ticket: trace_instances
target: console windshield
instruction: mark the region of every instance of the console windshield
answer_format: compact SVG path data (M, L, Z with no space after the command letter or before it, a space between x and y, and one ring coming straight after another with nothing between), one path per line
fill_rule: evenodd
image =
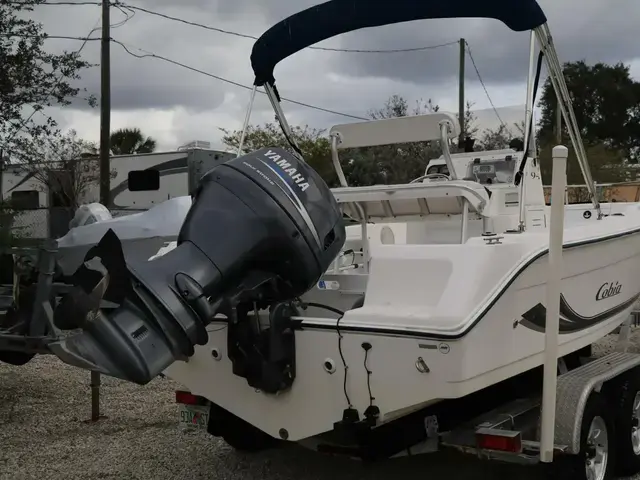
M487 160L479 162L472 162L468 165L465 180L471 180L485 185L496 184L513 184L515 167L518 163L513 160L503 160Z

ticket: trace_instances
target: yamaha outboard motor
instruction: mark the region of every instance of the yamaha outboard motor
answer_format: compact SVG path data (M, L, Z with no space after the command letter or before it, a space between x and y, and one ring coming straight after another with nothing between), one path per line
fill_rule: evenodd
M54 313L54 321L62 328L82 328L82 332L51 345L52 351L67 363L141 384L147 383L176 360L185 360L193 354L195 345L203 345L209 340L205 327L217 314L228 321L229 351L234 373L246 378L250 385L268 392L276 392L288 387L295 376L295 324L290 318L296 314L293 300L312 288L338 254L345 241L345 232L341 213L332 193L318 174L298 158L279 148L269 148L239 157L215 167L202 178L179 235L177 248L151 261L126 264L118 239L111 230L88 254L85 263L76 273L76 288L62 299ZM269 309L269 321L265 328L258 327L250 313ZM109 300L119 306L111 310L99 309L100 300ZM102 264L102 273L89 265L97 256Z

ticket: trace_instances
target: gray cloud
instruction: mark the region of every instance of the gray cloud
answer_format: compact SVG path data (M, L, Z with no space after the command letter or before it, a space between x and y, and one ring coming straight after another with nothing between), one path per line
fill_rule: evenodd
M437 103L443 98L454 98L457 90L458 50L455 45L421 52L394 54L369 54L337 53L309 50L298 53L278 66L276 74L281 93L285 96L351 114L362 115L392 94L399 93L410 99L432 97ZM509 86L524 82L527 62L527 35L513 33L497 21L462 19L418 22L363 30L325 41L321 46L368 49L402 48L438 44L464 37L470 44L477 64L497 105L514 100L503 95ZM112 44L112 106L115 110L172 109L182 107L194 112L224 112L225 118L232 112L240 121L248 92L216 80L155 59L136 59L126 54L119 45ZM140 48L247 85L253 81L249 58L253 41L197 28L139 12L128 23L112 30L112 37L125 43L137 54ZM636 22L640 15L640 3L635 0L618 0L616 10L601 0L540 0L549 18L561 59L615 62L640 58L640 47L627 39L635 37ZM319 0L184 0L178 4L173 0L130 0L133 5L232 31L258 36L275 22L313 4ZM39 7L34 15L51 35L85 36L100 18L100 7ZM294 123L324 125L336 122L337 116L285 103L284 107ZM99 94L99 67L85 71L78 84L94 94ZM99 62L99 42L90 42L82 53L86 60ZM79 48L79 42L49 40L47 47L56 50ZM479 91L472 65L467 61L468 89ZM264 98L254 118L272 118ZM112 24L125 18L118 10L112 9ZM347 78L348 84L329 80L330 74ZM84 108L83 102L76 102L73 108ZM224 99L232 95L231 104Z
M257 16L269 25L297 12L321 2L321 0L298 0L294 2L289 0L182 0L178 9L196 10L205 15L213 15L220 20L236 20L242 16L248 21ZM137 0L133 4L151 9L160 9L157 7L176 8L176 0ZM244 33L259 36L261 32L253 32L245 31Z
M410 23L379 28L350 34L344 43L372 49L385 48L401 48L419 45L429 45L464 38L469 42L476 63L486 81L494 83L521 81L526 70L528 45L528 34L513 32L497 21L461 19ZM612 9L608 3L597 0L545 0L540 1L547 14L561 60L568 61L584 59L589 62L602 61L612 63L631 60L640 57L640 46L627 40L636 36L637 20L640 16L640 3L630 0L621 1L616 9ZM387 55L383 63L374 55L361 55L353 57L340 56L344 71L356 76L379 76L418 82L440 82L457 70L458 53L455 47L445 47L421 53ZM466 70L467 78L474 78L476 74L471 65Z
M134 58L119 44L111 43L111 100L113 109L128 110L151 108L168 109L182 106L196 111L214 109L220 106L230 86L214 79L155 58ZM250 49L252 41L234 38L151 16L139 11L134 17L123 26L112 29L111 36L120 41L135 55L154 53L207 72L233 78L234 74L228 71L231 63L237 66L244 63L244 70L249 73L249 54L235 55L234 49L245 47ZM43 21L46 31L51 35L59 35L85 37L99 18L99 9L88 7L41 7L34 15L36 20ZM81 72L82 78L73 83L98 97L100 90L100 69L98 65ZM195 6L176 9L166 9L174 15L190 18L208 24L215 24L212 13L205 14ZM51 39L47 44L48 51L76 51L82 45L79 41ZM89 62L96 65L100 63L100 41L91 41L83 48L82 57ZM112 24L116 24L125 18L118 10L111 9ZM73 108L88 108L87 104L81 97L73 101ZM250 83L250 75L246 75L242 83ZM93 37L99 37L100 32L94 32ZM154 6L154 10L160 11L160 7Z
M344 48L377 50L436 45L464 38L468 41L481 74L488 81L499 83L521 81L527 64L528 34L512 32L500 22L492 20L457 19L413 22L353 32L325 42ZM547 15L561 58L566 61L584 59L590 62L602 61L609 62L627 61L640 57L640 47L627 39L636 37L637 21L640 16L640 3L633 0L621 0L615 9L602 0L539 0ZM336 53L342 72L357 76L380 76L419 83L442 82L458 69L458 52L455 47L444 47L432 50L388 55ZM318 2L308 0L301 2L236 0L227 4L230 11L235 8L238 13L250 11L260 12L266 20L274 22ZM468 78L475 78L476 74L470 65L466 72Z
M373 50L436 45L465 38L469 44L476 64L485 82L495 84L522 82L526 75L528 34L512 32L499 22L490 20L458 19L448 20L413 22L355 32L322 42L324 46ZM636 19L640 17L640 3L633 0L623 0L615 10L601 0L541 0L541 5L547 14L561 59L565 61L584 59L589 62L602 61L612 63L640 58L640 46L627 40L634 37L637 29ZM375 54L333 53L315 51L319 62L323 62L344 74L356 77L379 77L425 85L455 85L459 59L458 48L454 45L425 51L383 55ZM256 1L252 0L219 0L213 8L226 19L253 18L260 17L266 27L294 13L318 2L314 0L292 2L285 0ZM475 69L467 56L466 77L468 81L477 81ZM191 0L188 4L191 8L209 10L206 0ZM259 35L259 31L243 31ZM278 79L281 67L275 72Z

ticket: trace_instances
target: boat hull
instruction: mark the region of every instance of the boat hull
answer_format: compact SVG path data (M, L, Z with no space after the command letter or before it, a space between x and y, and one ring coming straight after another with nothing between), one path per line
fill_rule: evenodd
M336 329L337 318L304 317L301 331L296 332L296 379L291 389L276 396L265 395L250 388L244 379L234 375L226 353L226 332L217 324L210 325L209 340L187 363L177 362L166 371L167 375L182 383L194 393L205 397L276 438L284 428L290 440L300 440L331 430L349 404L358 409L361 418L371 402L379 408L381 421L388 422L439 401L462 397L543 364L547 253L523 260L522 250L512 246L480 260L475 250L475 264L469 257L466 265L445 260L471 245L441 246L411 246L386 246L372 253L373 259L364 307L348 311ZM640 232L628 232L617 237L576 243L565 249L562 289L560 352L563 356L589 345L611 332L629 317L640 294ZM324 294L326 303L336 303L330 295L341 295L346 306L359 296L356 287L350 297L340 292L312 292L311 299L317 301ZM449 307L449 318L444 317L438 306L455 300L458 308ZM466 305L476 305L477 309L461 320ZM466 288L452 292L455 282ZM217 360L211 356L212 350L222 353ZM404 271L404 276L394 275L394 268ZM437 259L442 271L435 271Z
M160 236L155 237L135 238L125 239L121 241L124 255L128 261L145 261L168 243L176 240L177 236L166 237ZM71 275L83 264L86 254L96 245L92 244L81 244L73 246L64 246L58 247L57 257L57 261L64 275Z

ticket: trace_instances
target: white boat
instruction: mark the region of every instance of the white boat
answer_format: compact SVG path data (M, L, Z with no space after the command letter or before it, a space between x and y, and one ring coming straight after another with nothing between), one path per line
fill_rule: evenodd
M296 333L296 380L289 390L275 396L253 391L244 379L234 374L227 353L227 332L213 325L206 346L198 347L190 362L175 362L165 373L189 389L276 438L300 441L332 430L347 408L354 408L362 419L372 404L379 410L378 424L389 422L446 399L460 398L543 364L549 209L545 204L539 164L530 150L519 187L513 183L522 155L512 160L509 182L490 184L461 179L403 185L333 188L333 194L346 213L360 221L375 222L377 232L347 241L340 264L302 298L345 312L338 315L313 306L301 315L301 330ZM563 356L581 350L612 331L627 319L640 294L640 203L599 204L594 196L593 205L566 205L559 353ZM340 2L326 2L280 22L257 41L251 58L259 81L269 95L285 132L289 129L278 102L271 76L276 62L296 51L333 34L371 25L368 19L345 19L351 12L330 10ZM458 138L458 121L445 113L334 126L331 130L336 160L340 149L345 148L439 139L443 124L449 139ZM535 1L522 1L522 11L498 12L487 2L472 15L498 18L517 30L532 30L540 43L588 184L593 184L561 70L544 17ZM527 104L532 110L534 93L527 93ZM499 167L508 165L506 151ZM351 258L357 268L344 268ZM387 17L376 24L394 23ZM312 31L303 35L302 24Z
M190 290L193 285L182 279L183 298L206 298L215 308L194 301L190 304L195 317L178 310L172 293L189 262L199 266L188 277L200 285L240 275L230 255L213 260L217 248L254 248L249 233L224 241L239 224L234 212L206 202L207 196L195 201L182 231L183 241L137 269L136 279L144 278L149 290L139 298L153 313L161 303L192 342L178 355L177 339L159 361L161 338L174 338L168 323L142 323L142 314L134 320L123 313L112 320L139 343L154 338L153 347L131 346L131 339L106 344L111 330L89 331L75 347L72 340L52 349L66 362L145 384L161 368L192 393L210 400L219 413L211 413L210 430L229 440L238 435L265 432L270 438L331 444L348 442L339 433L350 432L349 440L363 448L380 429L447 400L464 398L544 364L548 253L549 253L549 207L545 205L539 165L529 142L525 157L472 163L469 175L458 179L448 150L449 141L459 135L456 117L442 113L334 126L331 130L335 163L343 187L331 190L342 211L361 224L347 229L346 238L332 230L343 246L338 256L312 288L303 293L299 314L288 319L285 330L277 330L278 306L256 307L263 297L250 295L239 318L230 312L203 320L211 312L220 312L216 295L222 295L219 287ZM558 355L568 359L624 323L640 295L640 204L601 204L565 206ZM535 0L522 0L504 9L504 1L469 3L463 0L443 3L404 1L373 5L352 1L353 9L343 10L344 2L331 0L279 22L256 42L251 58L258 86L264 88L286 135L290 130L279 104L272 68L285 57L323 39L360 28L430 18L475 16L498 19L515 31L532 30L544 56L579 161L589 186L593 184L559 62L551 40L545 16ZM431 177L407 185L347 186L339 162L339 150L354 147L441 139L451 175L445 181L432 182ZM312 232L325 213L330 220L333 212L330 199L322 209L312 211L305 202L321 202L320 197L301 200L292 188L305 192L309 185L301 165L276 148L237 158L236 165L244 165L262 176L275 191L280 190ZM221 221L218 238L199 236L208 218ZM526 138L531 137L531 111L535 95L530 72ZM255 331L245 330L242 321L256 316ZM268 227L257 223L253 235L260 236ZM156 307L148 307L150 294L156 298ZM252 292L245 277L242 292ZM205 257L219 269L209 271ZM213 170L208 185L218 180Z
M334 271L329 273L302 299L346 312L328 316L324 308L311 307L301 315L301 330L296 333L296 380L290 390L275 396L253 393L244 379L235 375L227 355L227 331L213 324L206 345L198 348L190 362L175 362L165 373L195 393L224 408L276 438L284 427L290 440L301 440L329 431L350 405L363 415L373 394L382 421L390 421L444 399L460 398L543 364L545 300L549 237L547 226L548 213L539 177L527 185L527 193L538 200L527 205L525 231L518 232L518 207L504 200L518 189L508 186L486 186L468 181L333 189L334 196L350 214L350 203L358 203L366 212L376 231L367 233L368 246L362 244L358 226L348 226L347 244ZM584 348L611 332L628 318L640 293L640 205L636 203L600 204L607 216L597 221L594 209L584 205L566 206L562 287L560 353L564 356ZM498 233L483 234L482 224L499 225ZM459 203L466 201L470 211L465 222ZM212 360L210 352L219 352L221 360ZM359 251L363 246L368 258L364 261ZM372 371L368 386L366 368ZM364 298L361 308L352 307Z
M100 204L89 204L79 208L76 217L85 212L87 213L73 225L67 234L57 240L57 260L63 274L70 275L80 266L91 248L96 245L108 230L112 229L121 241L125 257L131 259L147 259L168 243L176 240L181 226L188 211L191 206L191 196L183 196L167 200L143 212L113 218L107 209Z

